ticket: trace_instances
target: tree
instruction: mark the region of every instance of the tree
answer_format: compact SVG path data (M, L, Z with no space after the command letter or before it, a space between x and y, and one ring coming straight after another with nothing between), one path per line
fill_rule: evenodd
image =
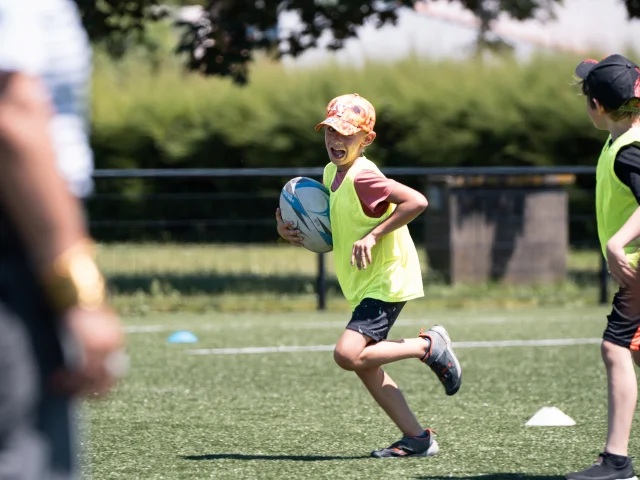
M198 22L184 24L185 29L178 47L179 52L186 54L187 67L207 75L231 76L236 83L246 83L253 52L262 49L270 49L280 55L298 56L307 49L317 46L319 37L325 32L330 32L332 39L327 48L334 50L342 48L346 40L357 36L357 28L370 21L378 27L388 24L395 24L399 10L413 7L414 0L207 0L203 18ZM76 0L89 35L94 40L116 37L129 32L143 29L146 22L163 16L157 0ZM501 12L519 21L551 13L553 5L563 0L456 0L482 20L478 40L480 47L491 47L492 43L487 36L492 22ZM272 36L260 34L276 27L280 12L298 12L302 26L301 31L281 33L279 43ZM624 0L630 18L640 18L640 0Z
M628 13L630 19L635 18L640 18L640 1L638 0L624 0L625 2Z

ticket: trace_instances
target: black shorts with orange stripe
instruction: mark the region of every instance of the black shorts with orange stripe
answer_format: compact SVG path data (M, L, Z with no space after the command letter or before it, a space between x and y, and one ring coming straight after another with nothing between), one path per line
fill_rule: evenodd
M608 317L608 321L606 329L603 336L605 340L628 349L636 351L640 350L640 310L637 308L640 303L636 297L638 293L628 288L620 287L613 300L612 310Z

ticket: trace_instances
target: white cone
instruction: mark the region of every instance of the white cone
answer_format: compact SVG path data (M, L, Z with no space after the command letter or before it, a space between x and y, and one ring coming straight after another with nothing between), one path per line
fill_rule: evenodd
M576 424L574 420L564 413L559 409L555 407L542 407L527 423L526 421L525 426L572 426Z

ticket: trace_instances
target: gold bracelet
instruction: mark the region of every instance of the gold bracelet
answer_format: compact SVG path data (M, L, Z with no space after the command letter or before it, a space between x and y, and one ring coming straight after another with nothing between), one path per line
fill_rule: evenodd
M45 290L55 310L62 311L74 306L78 306L85 309L96 309L103 305L106 297L104 279L99 270L94 259L93 244L88 240L83 240L70 248L57 257L52 264L43 270L43 279Z

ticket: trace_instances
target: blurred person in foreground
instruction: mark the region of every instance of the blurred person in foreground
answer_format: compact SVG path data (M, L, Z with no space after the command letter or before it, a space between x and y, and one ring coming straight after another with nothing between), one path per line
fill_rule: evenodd
M74 397L81 395L100 395L108 391L124 368L123 335L118 318L105 303L105 284L95 262L80 199L91 191L92 156L87 137L86 112L91 60L90 47L74 3L70 0L50 0L30 1L0 0L0 480L57 480L78 478Z
M637 402L637 381L633 363L640 364L640 292L638 288L637 271L639 257L640 213L640 67L630 60L620 55L611 55L600 61L587 60L578 65L575 73L581 80L582 92L587 98L587 112L595 128L610 132L599 158L596 176L596 209L599 240L611 274L619 285L603 337L601 350L608 377L608 433L605 447L595 464L585 470L567 475L569 480L637 480L628 448L633 418Z

